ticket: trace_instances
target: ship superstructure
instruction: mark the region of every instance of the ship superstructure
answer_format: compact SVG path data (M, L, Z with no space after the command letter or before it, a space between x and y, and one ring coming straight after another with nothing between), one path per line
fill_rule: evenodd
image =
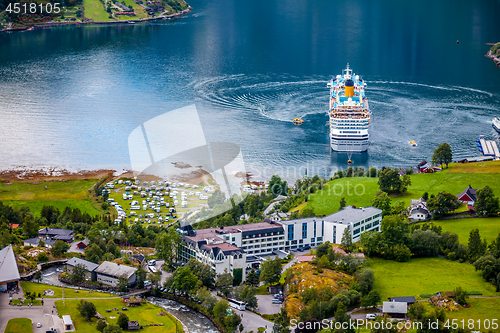
M344 152L362 152L367 150L369 145L369 135L368 131L370 123L370 111L364 89L366 85L360 76L354 74L348 64L342 75L338 75L327 84L330 89L329 115L330 137L331 148L335 151Z

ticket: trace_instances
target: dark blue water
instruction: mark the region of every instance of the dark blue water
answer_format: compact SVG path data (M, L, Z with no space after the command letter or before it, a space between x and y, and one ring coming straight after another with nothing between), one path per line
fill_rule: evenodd
M78 168L130 168L127 137L133 129L152 118L174 109L192 104L197 106L207 141L229 141L241 145L247 168L259 178L277 172L289 178L300 177L304 172L326 174L346 166L347 155L331 152L328 143L327 111L328 97L326 82L349 64L368 84L367 93L372 111L371 144L368 153L352 155L355 166L408 166L430 158L438 143L447 142L452 146L455 159L478 155L475 139L481 134L498 141L498 136L491 126L492 117L500 115L500 69L484 56L490 46L484 44L500 41L500 1L447 0L437 1L302 0L212 1L195 0L189 3L194 7L193 14L181 19L156 23L117 26L61 27L0 35L0 167L5 168L20 165ZM306 122L301 126L293 126L291 119L301 116ZM417 141L418 147L410 148L409 140Z

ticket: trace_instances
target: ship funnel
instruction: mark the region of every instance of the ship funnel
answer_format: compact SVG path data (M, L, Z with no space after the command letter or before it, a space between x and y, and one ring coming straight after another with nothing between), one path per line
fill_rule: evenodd
M349 79L345 81L345 97L354 97L354 84L352 80Z

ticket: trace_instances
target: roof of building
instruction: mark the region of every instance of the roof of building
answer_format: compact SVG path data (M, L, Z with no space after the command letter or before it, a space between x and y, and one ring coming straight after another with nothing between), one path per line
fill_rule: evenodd
M46 239L35 237L36 238L27 239L23 241L23 242L31 244L35 246L38 246L40 241L42 241L44 242L46 246L52 246L58 240L50 239L51 238Z
M224 255L231 255L243 253L244 251L240 248L226 242L217 242L219 243L211 244L201 244L200 249L205 251L208 252L213 252L214 256L216 256L221 252L221 250Z
M342 248L335 246L333 247L332 248L333 252L339 253L345 255L347 254Z
M271 232L283 231L283 227L279 224L274 223L270 222L259 222L261 223L256 223L223 227L202 229L196 230L196 234L192 235L184 235L183 240L190 242L198 243L198 247L205 243L211 243L207 240L221 241L219 240L226 240L224 236L225 234L229 238L229 234L233 234L240 233L244 236L256 234L260 234L264 233Z
M136 272L136 268L128 266L121 264L117 264L112 262L106 261L104 261L99 267L95 269L95 273L100 273L116 277L124 276L128 278L129 278Z
M77 266L75 265L80 264L84 265L86 270L91 272L95 270L99 265L85 260L78 258L74 257L72 258L66 262L66 264L72 266Z
M145 258L145 256L141 254L135 254L137 255L132 255L130 256L140 261L141 262L143 262Z
M71 319L70 315L63 315L62 318L65 326L66 325L73 325L72 319Z
M476 201L477 198L476 193L477 189L474 189L469 185L466 189L456 196L459 199L465 196L467 196L472 200L466 200L469 201Z
M13 281L21 279L20 278L14 252L12 246L13 245L9 245L1 250L0 251L0 282L6 282Z
M416 302L416 301L415 297L411 296L407 296L409 297L391 297L388 299L392 302L405 302L409 304L412 304Z
M383 304L383 313L402 313L406 314L407 312L407 303L405 302L388 302L384 301Z
M73 234L73 230L59 229L43 228L39 230L39 235L43 235L56 236L54 235L63 236L67 236Z
M354 222L370 217L377 214L381 214L383 210L373 207L366 207L356 208L353 206L346 206L341 210L325 217L324 218L325 221L330 221L344 224L348 224Z
M301 256L297 256L297 261L298 263L303 262L308 262L312 261L317 257L314 255L299 255Z
M429 215L430 214L429 210L419 207L417 208L413 208L410 213L410 215L418 213Z

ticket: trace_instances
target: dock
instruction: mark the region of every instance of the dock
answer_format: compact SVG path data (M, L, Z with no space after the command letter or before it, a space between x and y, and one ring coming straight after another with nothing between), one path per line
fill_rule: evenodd
M486 140L484 139L484 135L481 135L479 139L477 141L481 151L484 156L491 156L497 159L500 158L500 153L496 142L492 140Z

